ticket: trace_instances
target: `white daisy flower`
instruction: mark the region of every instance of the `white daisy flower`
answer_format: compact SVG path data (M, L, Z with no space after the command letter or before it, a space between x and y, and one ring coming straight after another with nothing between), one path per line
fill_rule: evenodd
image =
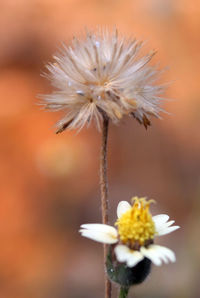
M100 224L83 224L80 231L82 236L83 236L102 243L114 245L114 251L118 262L125 263L129 267L134 267L145 258L147 258L152 261L155 265L159 266L163 263L175 262L176 258L173 251L166 247L154 244L154 239L158 236L166 235L180 228L179 226L173 226L174 220L169 220L169 216L165 214L161 214L154 216L152 216L149 210L149 206L153 200L148 201L144 198L134 197L132 207L127 201L122 201L118 204L117 213L118 218L115 224L116 228L108 225Z
M81 128L86 124L89 124L94 119L100 130L102 117L106 117L117 124L125 115L130 115L134 117L147 128L150 124L149 115L159 117L159 113L162 109L158 106L163 98L160 96L164 88L163 86L157 86L154 84L160 72L156 67L147 65L155 53L154 51L141 58L138 58L138 53L142 45L142 43L135 40L119 37L116 29L111 35L107 30L100 30L96 33L87 32L85 40L81 41L74 37L72 45L68 47L64 46L60 53L54 56L54 62L47 65L49 73L45 75L56 89L52 94L42 96L45 108L56 111L61 110L66 111L66 115L57 124L58 129L57 133L61 132L66 129Z

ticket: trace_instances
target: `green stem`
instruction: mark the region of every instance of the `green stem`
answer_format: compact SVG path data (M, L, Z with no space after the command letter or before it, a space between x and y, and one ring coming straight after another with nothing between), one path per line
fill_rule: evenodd
M126 298L128 295L129 287L125 287L121 286L119 296L119 298Z

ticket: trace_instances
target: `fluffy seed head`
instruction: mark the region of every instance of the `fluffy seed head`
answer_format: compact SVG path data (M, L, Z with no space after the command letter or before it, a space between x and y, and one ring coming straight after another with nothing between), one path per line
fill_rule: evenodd
M54 62L47 65L48 73L46 76L57 90L51 94L42 96L45 108L56 111L63 110L67 113L57 124L57 133L61 132L68 128L70 129L77 128L81 129L86 123L88 126L93 119L97 126L100 130L101 124L102 117L108 117L112 122L117 123L126 115L131 115L147 128L150 124L149 116L152 115L158 117L161 110L159 104L162 99L160 95L163 91L163 86L156 86L154 83L160 72L155 67L147 65L156 52L151 52L142 58L138 58L138 53L142 45L142 43L135 40L119 37L116 29L112 34L105 30L100 30L96 33L87 32L85 39L81 41L74 37L72 45L68 47L64 46L58 55L54 56Z

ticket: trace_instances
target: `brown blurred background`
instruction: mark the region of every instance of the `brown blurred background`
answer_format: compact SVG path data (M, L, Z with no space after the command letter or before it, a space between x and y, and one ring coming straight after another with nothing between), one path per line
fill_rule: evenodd
M101 222L98 178L100 135L95 128L85 129L77 135L74 131L55 136L53 125L62 114L43 112L37 105L37 94L50 92L49 82L40 76L44 66L51 58L63 41L69 43L73 35L80 35L86 26L93 29L98 25L105 25L112 29L115 24L122 33L147 41L144 52L153 48L159 50L153 62L160 62L161 69L167 65L171 68L163 76L162 82L173 81L166 93L166 97L174 99L165 103L165 109L172 115L163 115L164 120L154 120L151 128L147 131L134 120L128 118L119 126L110 126L109 144L110 222L114 223L117 203L121 200L129 200L133 195L146 196L157 200L157 205L153 206L153 214L167 212L183 228L175 233L158 240L158 243L163 244L176 251L177 263L153 269L147 281L133 290L131 296L144 298L181 298L200 297L199 275L200 269L200 238L199 234L200 220L200 139L199 135L200 119L200 90L199 86L200 38L200 6L199 1L181 0L29 0L0 0L0 88L1 104L0 115L1 121L0 132L1 136L0 155L0 186L1 190L0 213L0 298L70 298L103 297L103 281L102 248L99 244L80 237L78 230L80 223Z

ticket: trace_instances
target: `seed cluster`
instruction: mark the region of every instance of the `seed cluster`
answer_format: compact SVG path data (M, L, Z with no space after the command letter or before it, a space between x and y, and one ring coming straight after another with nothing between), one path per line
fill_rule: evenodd
M155 82L161 73L155 66L148 65L155 53L154 50L140 59L139 53L143 43L133 39L127 39L120 35L117 30L111 33L106 30L101 29L95 33L87 32L85 37L81 40L74 38L72 42L71 46L64 46L54 57L54 62L47 64L48 73L45 75L56 89L52 94L42 95L43 102L42 103L46 109L54 111L63 110L65 115L57 124L57 134L67 129L80 129L86 125L87 126L92 122L96 123L99 130L101 129L101 124L105 115L115 124L119 123L123 117L130 116L135 118L147 128L151 124L150 119L151 116L160 117L159 115L162 110L160 106L163 99L161 95L164 90L163 85L156 85Z

